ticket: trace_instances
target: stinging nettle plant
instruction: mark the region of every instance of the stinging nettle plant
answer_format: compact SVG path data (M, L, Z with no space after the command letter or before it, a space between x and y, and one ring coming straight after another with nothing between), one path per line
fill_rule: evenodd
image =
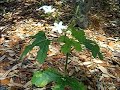
M67 88L71 88L73 90L86 90L86 86L81 82L79 82L79 80L74 77L70 77L68 74L67 70L68 62L68 58L71 51L71 48L73 48L78 51L81 51L83 46L89 50L91 51L92 55L94 58L99 57L101 59L103 59L103 57L100 51L100 49L97 43L91 40L86 38L85 33L81 28L77 27L75 27L75 20L74 18L70 19L72 20L70 24L69 24L67 28L64 26L62 26L62 22L58 23L60 24L54 23L55 27L56 26L53 30L54 31L56 30L60 33L64 33L58 38L58 42L63 43L61 47L61 52L65 54L66 56L66 60L64 68L64 74L62 74L57 70L56 70L53 68L49 68L45 70L41 71L38 71L34 72L31 82L33 82L31 83L38 87L43 87L52 82L54 82L54 87L53 85L52 90L65 90L66 86ZM41 31L40 31L35 35L30 38L34 40L33 41L31 45L30 43L29 45L25 47L25 49L22 54L20 58L21 59L23 59L27 54L29 52L34 48L32 47L38 46L40 48L38 52L37 53L36 60L40 63L44 63L45 60L47 56L47 51L48 53L50 43L55 41L50 40L46 37L45 32ZM69 38L67 35L67 31L70 31L71 33L72 38ZM60 31L63 29L67 29L63 31L65 32ZM58 30L56 29L60 29Z

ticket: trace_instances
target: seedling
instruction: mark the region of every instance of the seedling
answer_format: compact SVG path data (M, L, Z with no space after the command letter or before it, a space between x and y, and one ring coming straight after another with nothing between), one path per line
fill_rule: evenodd
M78 51L80 51L84 48L82 46L87 49L92 53L92 55L94 58L99 57L101 59L103 59L103 57L100 51L100 49L97 43L91 40L86 38L84 30L78 27L75 27L74 19L73 18L70 24L69 24L67 28L64 26L63 26L61 22L57 25L54 26L57 26L53 30L53 31L57 30L56 31L61 34L58 40L59 43L63 43L61 47L61 52L65 54L66 56L66 60L64 68L64 74L61 74L58 70L52 69L51 68L51 67L46 70L42 71L38 71L34 72L32 79L32 84L33 84L38 87L44 87L51 82L54 82L54 84L52 88L52 90L63 90L67 87L71 88L73 90L86 90L86 89L85 85L81 82L77 81L79 80L74 77L71 77L69 76L67 71L68 67L68 59L69 55L71 52L71 47L73 50L73 48ZM47 51L48 53L50 43L55 42L51 40L50 40L46 37L45 32L41 31L36 34L37 35L32 36L33 41L32 44L31 44L27 46L26 47L21 56L20 59L23 59L27 54L29 52L34 48L32 47L38 46L40 48L38 52L37 53L36 59L39 63L43 64L47 56ZM68 37L66 32L69 31L71 32L71 38ZM61 31L63 30L62 29L67 29L65 30Z

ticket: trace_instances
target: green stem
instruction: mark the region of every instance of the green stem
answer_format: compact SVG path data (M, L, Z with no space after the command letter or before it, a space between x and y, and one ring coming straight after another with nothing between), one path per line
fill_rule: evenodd
M66 54L66 58L65 69L65 75L67 75L67 72L68 60L69 53Z

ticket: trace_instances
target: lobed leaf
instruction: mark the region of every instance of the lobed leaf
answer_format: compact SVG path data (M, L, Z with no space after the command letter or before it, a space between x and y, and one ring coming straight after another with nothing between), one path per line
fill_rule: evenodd
M75 50L80 51L82 50L81 45L79 42L72 40L72 46L74 46Z
M85 33L83 30L81 30L73 28L72 31L72 36L76 38L80 43L82 43L86 40Z
M65 54L70 53L71 47L71 43L72 45L71 39L70 39L66 36L62 36L58 38L59 41L65 43L65 44L61 46L61 51Z
M86 90L86 88L84 84L80 82L76 79L75 78L67 77L66 81L67 80L68 83L69 81L68 85L73 89L71 90Z
M70 53L71 49L71 44L66 43L61 47L61 51L65 54Z
M98 55L99 59L103 60L103 56L101 52L99 52Z
M61 51L65 54L70 53L71 47L73 46L77 51L81 51L82 49L80 43L72 39L70 39L66 36L61 36L58 40L61 42L66 43L61 47Z
M50 43L51 42L47 39L46 38L45 33L42 31L38 32L36 35L32 36L31 37L35 40L32 42L33 43L25 47L25 49L20 57L20 59L24 58L24 56L26 56L28 52L32 50L34 46L39 46L40 50L38 52L37 56L37 60L41 63L43 63L45 58L46 58L48 49L50 47L48 47Z
M93 40L86 39L86 41L84 43L85 47L87 48L92 52L92 56L95 58L97 57L97 54L99 58L102 59L103 59L103 57L101 53L100 54L100 49L96 42L92 41Z
M50 40L49 42L49 40L46 40L42 41L39 45L40 49L37 54L37 60L41 63L43 63L46 57L47 57L47 53L49 49Z
M70 39L66 36L60 36L58 39L59 42L68 43L70 43Z
M57 81L60 77L61 75L57 73L55 72L57 71L49 70L49 69L42 72L40 71L36 71L33 76L32 79L32 84L34 84L38 87L44 87L45 86L49 83L53 81Z
M38 87L43 87L47 85L47 84L51 82L55 82L55 84L53 88L51 89L54 90L63 90L66 88L64 87L69 87L73 90L86 90L86 87L76 79L71 77L61 75L60 73L54 70L48 69L49 70L41 71L36 71L33 76L32 79L32 84L34 84Z
M65 90L64 87L66 87L62 84L57 84L51 89L54 90Z
M38 45L43 39L44 38L39 39L38 37L37 39L33 41L33 43L25 47L25 49L20 57L20 59L24 58L27 54L28 52L32 50L34 46L38 46Z
M46 38L45 35L46 34L42 31L40 31L35 35L30 37L33 38Z

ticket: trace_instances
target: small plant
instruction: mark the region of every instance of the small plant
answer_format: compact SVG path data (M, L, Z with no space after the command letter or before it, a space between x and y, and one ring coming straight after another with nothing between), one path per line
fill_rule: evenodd
M103 59L103 57L100 51L100 49L96 42L95 42L91 40L86 38L85 33L81 28L77 27L75 27L75 23L73 18L71 22L68 26L68 27L62 25L62 22L58 23L59 24L55 23L54 22L54 26L53 31L56 31L60 33L60 37L58 38L58 42L63 43L61 47L61 52L65 54L66 56L66 61L65 65L64 74L62 74L58 71L54 69L48 68L47 70L41 71L36 71L33 76L31 81L33 82L31 83L38 87L43 87L47 85L48 83L53 82L54 86L53 88L52 86L52 90L64 90L66 88L71 88L73 90L86 90L86 88L84 84L80 82L74 77L69 77L67 70L68 62L68 58L71 51L71 47L73 50L73 48L78 51L80 51L83 49L81 48L86 48L91 51L93 57L96 58L97 56L101 59ZM28 52L32 50L34 46L39 46L40 49L39 50L37 53L36 60L40 63L44 63L45 59L47 56L47 51L48 53L50 43L54 41L48 39L45 34L45 32L41 31L35 35L31 37L34 41L30 45L26 46L26 47L21 56L20 59L24 58ZM70 31L72 37L70 38L68 37L67 32L68 31Z

